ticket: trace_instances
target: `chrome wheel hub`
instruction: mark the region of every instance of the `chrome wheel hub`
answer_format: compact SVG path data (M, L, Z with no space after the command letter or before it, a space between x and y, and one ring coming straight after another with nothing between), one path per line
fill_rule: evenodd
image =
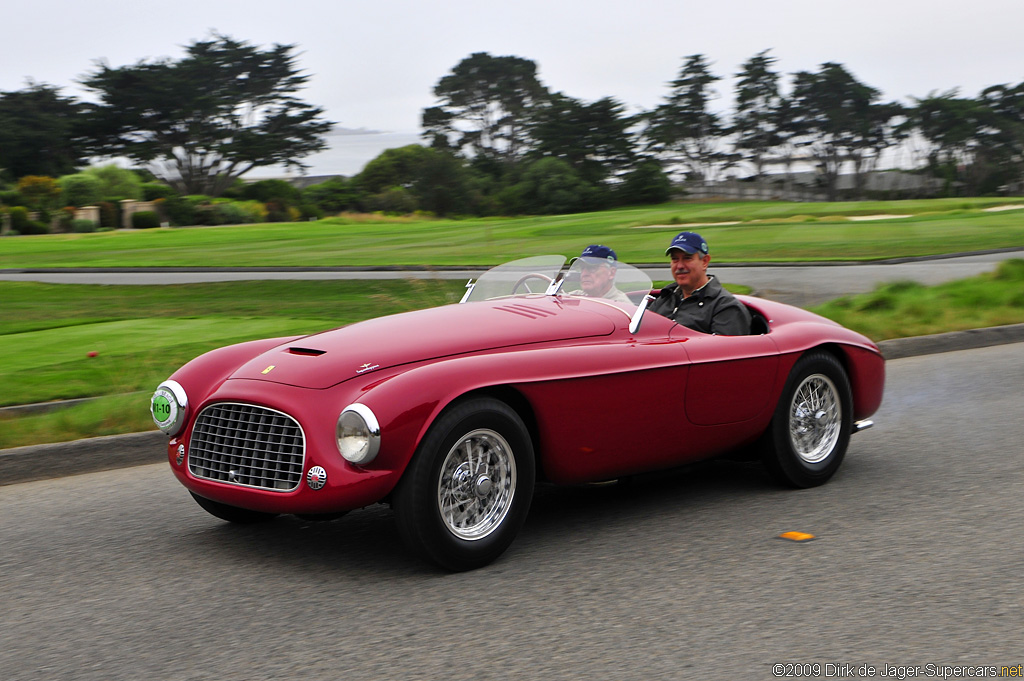
M789 427L790 439L796 454L805 462L811 464L819 463L830 455L839 439L842 420L842 410L837 390L834 384L826 375L814 374L805 378L794 393L790 408Z
M511 507L516 487L516 468L512 449L501 435L491 429L479 429L466 434L450 450L442 466L438 482L437 503L443 521L448 530L461 539L476 540L488 536L500 526Z

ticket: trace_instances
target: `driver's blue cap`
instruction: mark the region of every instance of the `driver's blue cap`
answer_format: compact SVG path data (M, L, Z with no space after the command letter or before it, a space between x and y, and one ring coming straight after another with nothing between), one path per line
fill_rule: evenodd
M593 258L606 259L614 263L617 259L616 252L604 245L590 245L585 248L581 254L580 258Z
M668 255L672 249L679 249L689 254L700 253L703 255L708 255L709 251L706 241L698 234L693 232L685 231L676 235L666 250L665 254Z

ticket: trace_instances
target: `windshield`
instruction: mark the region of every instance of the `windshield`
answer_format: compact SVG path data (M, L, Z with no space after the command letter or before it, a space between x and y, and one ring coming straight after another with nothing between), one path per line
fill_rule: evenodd
M652 287L651 279L640 270L623 262L589 258L577 258L572 263L556 291L557 295L567 295L595 298L632 312ZM562 270L566 258L558 255L532 257L514 261L498 266L481 275L461 302L472 302L516 295L545 293Z
M562 267L566 260L565 256L555 255L529 257L500 265L482 274L462 302L471 302L521 294L542 293L546 290Z
M569 295L590 297L618 304L628 310L632 311L652 288L652 282L649 276L640 270L623 262L592 258L577 258L572 262L560 290Z

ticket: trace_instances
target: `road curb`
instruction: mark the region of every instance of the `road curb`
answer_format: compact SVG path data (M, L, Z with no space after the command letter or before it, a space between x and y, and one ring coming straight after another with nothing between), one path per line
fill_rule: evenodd
M61 443L27 446L0 450L0 486L112 469L158 463L166 460L166 436L158 430L148 432L91 438ZM878 344L884 357L888 360L1014 343L1024 342L1024 324L1009 325L882 341Z
M0 450L0 486L12 484L161 462L166 460L166 448L167 438L162 432L156 430L148 432L90 438L67 442L27 446Z
M974 329L883 341L878 344L886 360L891 360L915 356L943 353L952 351L973 349L1011 343L1024 342L1024 324L1009 325Z

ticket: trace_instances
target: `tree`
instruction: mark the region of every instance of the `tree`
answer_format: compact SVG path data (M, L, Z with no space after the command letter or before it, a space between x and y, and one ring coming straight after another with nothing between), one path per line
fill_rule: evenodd
M254 168L279 164L304 171L301 159L326 147L323 137L334 124L321 118L323 110L298 100L295 94L309 79L296 71L294 45L276 45L266 50L216 34L209 40L188 45L185 57L179 61L163 60L115 68L102 63L82 83L100 96L101 103L92 108L89 119L94 152L114 156L125 156L143 164L155 163L154 173L185 194L219 195L238 178Z
M83 163L84 144L80 136L78 119L82 106L73 99L61 96L58 88L43 84L30 83L25 90L0 93L0 170L6 170L12 180L28 175L56 177L74 172L75 168Z
M567 161L547 156L527 166L520 182L504 191L502 195L509 213L560 214L579 212L593 209L598 193L596 188L581 178L578 173Z
M662 203L670 200L672 187L670 181L656 160L648 158L639 162L636 167L625 175L622 184L616 187L616 195L617 203L624 205L637 205Z
M441 216L465 210L468 200L467 177L463 162L448 151L415 144L386 150L366 165L361 173L354 178L356 183L362 190L371 195L379 195L400 188L408 192L414 199L418 208Z
M56 180L50 177L28 175L19 179L17 186L18 191L24 199L27 206L34 210L46 213L56 207L61 195L61 190Z
M779 89L779 75L770 69L777 60L765 50L746 61L737 75L736 102L732 131L735 136L733 144L753 166L756 177L761 177L770 152L786 140L782 117L786 105Z
M830 200L836 200L838 193L837 185L840 172L846 163L853 162L856 174L863 179L866 169L876 162L881 151L894 143L891 120L902 109L896 104L878 104L879 91L860 82L838 63L823 63L817 73L799 72L795 74L790 106L790 125L797 138L796 144L807 148L818 165Z
M933 93L923 99L915 99L915 105L911 113L911 121L929 145L928 166L934 174L947 180L947 193L954 182L964 184L972 194L977 183L975 172L987 113L984 106L975 99L959 97L956 89L939 94Z
M1024 81L1016 86L1006 85L991 86L982 91L980 100L989 115L985 116L985 125L980 132L980 141L988 157L998 165L1000 175L1004 182L1024 181Z
M717 172L732 165L733 157L722 149L725 130L718 114L710 110L709 105L714 93L710 86L720 78L711 73L703 55L698 54L687 57L678 77L671 83L672 89L666 102L644 116L647 126L643 134L648 141L648 149L669 163L681 165L689 178L704 182L711 180Z
M530 125L530 134L534 141L534 155L559 157L571 164L585 180L593 184L598 184L629 169L635 161L634 141L629 132L634 120L625 115L625 107L614 99L606 97L589 104L561 94L555 94L545 103L535 108Z
M438 105L424 110L422 117L424 137L431 140L431 146L458 152L464 150L473 155L510 163L519 159L529 150L528 119L532 108L547 98L547 91L537 78L534 61L512 56L497 57L481 52L464 59L435 86L433 93L441 101Z

